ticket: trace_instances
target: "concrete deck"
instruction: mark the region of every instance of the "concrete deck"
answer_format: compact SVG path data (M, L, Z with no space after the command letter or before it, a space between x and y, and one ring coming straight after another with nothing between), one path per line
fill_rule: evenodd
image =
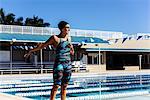
M31 99L25 98L16 96L3 93L0 93L0 99L3 100L33 100Z
M139 96L129 97L116 99L111 99L114 100L150 100L150 95L142 95L144 96Z

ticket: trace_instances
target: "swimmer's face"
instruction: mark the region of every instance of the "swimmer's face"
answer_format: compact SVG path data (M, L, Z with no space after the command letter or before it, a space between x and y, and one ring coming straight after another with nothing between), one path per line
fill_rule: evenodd
M66 24L64 28L61 30L63 34L69 34L70 30L70 25L68 24Z

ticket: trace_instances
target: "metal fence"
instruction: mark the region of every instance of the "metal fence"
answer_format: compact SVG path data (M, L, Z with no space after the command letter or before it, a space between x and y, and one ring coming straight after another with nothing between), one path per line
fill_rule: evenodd
M59 34L59 32L60 32L58 28L44 27L40 27L24 26L8 25L2 25L1 23L0 28L0 33L13 33L24 34L28 34L43 35L48 35ZM91 37L95 37L107 40L110 39L122 38L123 34L122 32L105 31L87 30L73 29L72 30L71 28L70 35L71 36L76 36Z

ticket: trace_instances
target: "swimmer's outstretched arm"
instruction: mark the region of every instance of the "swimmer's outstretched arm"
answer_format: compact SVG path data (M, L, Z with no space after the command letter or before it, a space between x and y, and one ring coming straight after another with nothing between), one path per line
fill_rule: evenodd
M41 49L44 49L42 48L49 46L47 45L52 45L54 42L54 36L52 36L44 43L40 43L40 45L35 48L34 48L30 50L29 51L28 53L23 56L26 57L26 58L30 56L31 54L32 53Z

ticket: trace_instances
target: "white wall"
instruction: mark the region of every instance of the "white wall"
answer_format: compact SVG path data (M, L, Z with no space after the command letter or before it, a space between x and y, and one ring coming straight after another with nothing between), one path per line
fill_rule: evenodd
M10 51L0 51L0 62L10 62Z

